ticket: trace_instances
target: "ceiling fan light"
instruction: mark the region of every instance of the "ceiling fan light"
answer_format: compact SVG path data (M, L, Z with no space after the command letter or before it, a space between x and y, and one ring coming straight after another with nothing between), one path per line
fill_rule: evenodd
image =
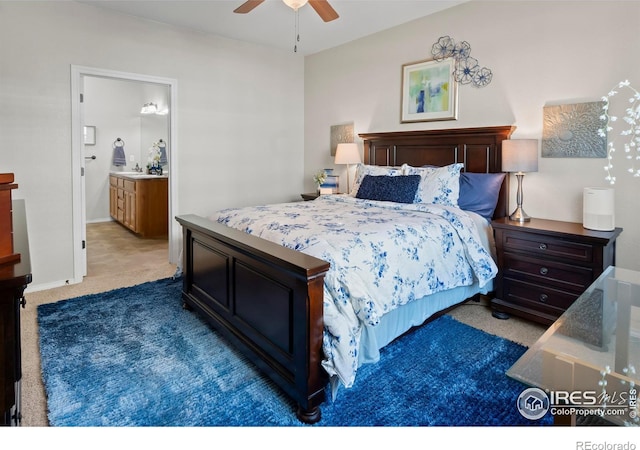
M297 10L301 7L307 4L308 0L283 0L284 3L291 8L295 10Z

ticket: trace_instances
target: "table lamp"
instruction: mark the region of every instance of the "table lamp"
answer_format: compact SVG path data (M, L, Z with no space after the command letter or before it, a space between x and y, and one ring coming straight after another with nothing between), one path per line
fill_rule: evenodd
M502 171L515 173L518 181L517 200L517 207L513 213L508 218L513 221L524 222L530 221L530 217L525 212L522 207L523 198L522 187L522 183L525 172L537 172L538 168L538 140L534 139L513 139L502 141Z
M337 165L340 164L347 164L347 193L350 193L350 179L349 181L350 173L350 164L356 164L361 162L360 154L356 143L339 143L337 146L334 163Z

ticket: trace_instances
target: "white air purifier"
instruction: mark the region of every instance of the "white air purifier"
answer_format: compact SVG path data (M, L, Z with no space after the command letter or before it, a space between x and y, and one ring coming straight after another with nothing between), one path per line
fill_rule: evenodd
M587 229L599 231L611 231L615 229L614 218L615 200L614 193L614 189L610 188L600 188L588 187L584 188L583 199L583 227Z

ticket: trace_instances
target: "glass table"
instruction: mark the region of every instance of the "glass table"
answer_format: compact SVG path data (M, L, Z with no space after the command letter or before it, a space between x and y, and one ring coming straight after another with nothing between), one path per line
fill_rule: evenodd
M578 417L598 417L613 425L640 426L638 402L640 359L640 272L610 266L597 279L507 372L508 376L527 385L518 399L518 409L523 416L535 421L551 411L557 424L575 424Z

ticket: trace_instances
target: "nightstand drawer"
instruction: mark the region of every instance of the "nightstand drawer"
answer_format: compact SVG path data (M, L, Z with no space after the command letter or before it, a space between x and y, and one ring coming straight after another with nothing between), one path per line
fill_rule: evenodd
M548 325L554 322L572 303L608 266L615 265L615 242L622 229L618 228L611 231L597 231L585 229L581 223L532 218L528 221L522 223L510 220L506 217L491 221L494 232L499 273L494 282L495 296L491 301L495 317L505 318L513 314Z
M512 303L532 308L552 314L557 314L558 316L574 302L578 298L579 294L564 291L522 281L511 279L504 279L503 299Z
M503 238L503 247L505 251L516 252L524 252L531 255L539 255L547 257L561 258L578 262L591 263L593 259L593 246L588 244L557 239L546 236L529 233L518 233L506 232L502 234Z
M593 280L593 270L588 267L582 267L570 265L554 261L534 258L530 258L520 255L505 252L503 260L503 271L505 277L511 277L522 279L542 285L551 285L561 289L580 294L588 287Z

